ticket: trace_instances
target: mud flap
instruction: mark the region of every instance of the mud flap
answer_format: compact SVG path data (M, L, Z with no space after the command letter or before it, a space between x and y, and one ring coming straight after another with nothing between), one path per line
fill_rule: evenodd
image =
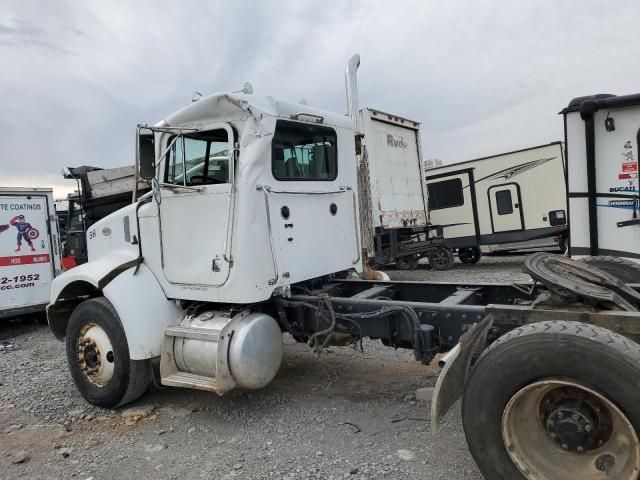
M439 429L441 421L452 406L462 394L468 375L473 354L485 345L488 332L493 323L493 317L490 313L484 319L462 335L458 344L451 350L438 378L435 389L431 407L431 428L433 434Z

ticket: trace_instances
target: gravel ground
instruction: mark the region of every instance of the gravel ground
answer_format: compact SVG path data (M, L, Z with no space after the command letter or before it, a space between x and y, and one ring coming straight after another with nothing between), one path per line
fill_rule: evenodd
M0 479L28 478L37 479L77 478L82 479L200 478L215 479L315 479L482 479L467 449L458 406L452 410L439 434L430 434L429 403L415 401L415 389L436 384L437 368L416 363L411 352L383 347L379 342L364 341L364 355L352 347L332 348L319 359L305 346L285 337L285 359L277 378L267 387L258 391L233 391L222 397L200 391L166 388L150 392L137 402L115 412L90 406L78 394L67 371L63 344L54 339L46 327L24 321L3 322L0 326L0 340L12 340L17 347L0 353ZM527 280L521 272L522 256L484 257L479 265L466 266L457 262L450 272L435 272L424 266L413 272L389 271L393 279L479 282Z

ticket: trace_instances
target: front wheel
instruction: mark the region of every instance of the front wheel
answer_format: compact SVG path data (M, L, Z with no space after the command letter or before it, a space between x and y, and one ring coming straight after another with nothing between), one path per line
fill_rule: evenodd
M553 321L524 326L501 337L483 353L472 371L463 396L463 423L470 450L485 477L497 480L515 479L578 480L605 479L636 480L640 474L640 411L637 407L637 392L635 387L640 377L640 347L629 340L605 329L576 322L557 322Z
M129 403L140 397L148 388L151 376L151 366L148 360L131 360L125 334L119 318L112 304L104 296L84 301L72 312L66 332L66 348L67 360L72 378L82 396L89 402L100 407L113 408Z
M434 269L440 271L450 270L453 266L454 259L453 254L451 250L445 247L441 247L428 253L427 258L428 256L429 265Z

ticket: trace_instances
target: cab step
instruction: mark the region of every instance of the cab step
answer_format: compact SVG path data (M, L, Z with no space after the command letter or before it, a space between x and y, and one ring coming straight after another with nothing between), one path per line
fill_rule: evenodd
M216 391L216 381L215 377L211 377L185 372L176 371L178 372L162 378L162 384L168 386L188 388L210 391Z
M208 341L217 342L219 335L219 331L215 331L191 328L187 327L179 326L175 326L169 327L165 330L165 335L175 337L185 338Z

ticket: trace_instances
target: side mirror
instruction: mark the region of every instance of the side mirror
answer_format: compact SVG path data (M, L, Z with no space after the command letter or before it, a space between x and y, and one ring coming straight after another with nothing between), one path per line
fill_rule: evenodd
M138 168L140 177L145 180L152 180L155 176L155 169L156 165L155 158L155 152L154 133L151 129L139 128L137 137L138 143L137 147L138 151Z

